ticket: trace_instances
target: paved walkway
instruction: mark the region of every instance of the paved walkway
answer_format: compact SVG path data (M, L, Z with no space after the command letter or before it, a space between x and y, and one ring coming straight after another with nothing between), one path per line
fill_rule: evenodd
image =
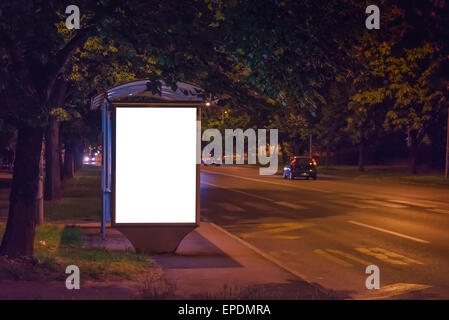
M162 268L163 284L157 279L155 284L147 284L147 288L136 281L102 282L84 282L82 290L71 291L64 289L64 281L47 283L30 281L0 281L0 299L146 299L162 298L171 299L327 299L336 297L316 285L308 283L285 269L243 241L210 222L202 221L199 228L187 235L174 254L158 255L150 257ZM116 229L107 228L107 241L101 240L98 224L79 224L85 235L85 247L102 247L113 250L126 250L133 249L132 244Z
M250 245L210 222L202 221L200 227L186 236L174 254L155 255L151 257L163 271L166 292L158 292L158 296L163 296L170 299L323 299L336 298L333 294L328 292L317 285L306 282L299 276L288 271ZM132 244L115 229L107 228L107 241L100 240L99 225L90 224L81 226L86 237L86 246L104 247L108 249L119 250L132 249Z
M331 297L328 293L317 286L308 283L289 272L274 262L268 260L241 240L229 234L225 231L212 223L202 221L199 227L184 239L175 254L154 256L153 258L163 270L165 279L174 290L175 298L186 299L318 299L327 299Z

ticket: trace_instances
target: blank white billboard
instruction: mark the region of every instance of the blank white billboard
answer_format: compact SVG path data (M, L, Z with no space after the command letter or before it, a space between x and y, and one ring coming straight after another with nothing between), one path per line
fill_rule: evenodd
M115 143L116 151L115 192L115 223L196 223L196 185L197 109L188 107L184 108L157 107L153 108L138 108L116 107L116 139Z

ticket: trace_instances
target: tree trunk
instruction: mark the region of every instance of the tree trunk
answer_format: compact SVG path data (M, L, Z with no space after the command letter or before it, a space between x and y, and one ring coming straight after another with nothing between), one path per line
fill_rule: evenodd
M327 142L326 147L326 160L325 164L326 168L329 168L330 164L330 142Z
M359 142L358 149L358 170L361 172L365 171L364 156L365 143L363 139Z
M42 148L43 128L33 128L23 124L18 131L18 136L12 184L11 188L9 213L6 228L0 249L0 255L6 255L10 257L31 256L33 255L35 231L39 206L39 201L37 198L39 179L39 168Z
M61 181L59 151L60 151L59 134L59 123L55 117L51 116L49 120L49 124L46 133L45 153L46 159L45 191L45 200L55 200L61 198Z
M74 174L74 164L73 149L73 145L69 143L68 142L65 146L64 165L64 179L69 179L73 178Z
M416 144L412 142L408 145L409 153L408 166L408 170L410 174L416 174L417 172L417 148Z
M75 172L82 168L83 159L82 146L78 143L74 145L74 168Z
M64 179L64 162L62 153L61 146L59 146L59 151L57 152L59 152L60 174L61 183L61 187L63 187L62 182Z
M408 170L410 174L416 174L417 172L416 154L416 151L411 149L410 147L409 152Z
M62 191L59 154L60 152L60 133L59 135L60 124L57 120L57 116L50 115L49 122L46 132L46 165L45 188L45 200L53 200L60 199ZM61 78L59 78L55 83L51 91L50 100L50 104L52 108L60 108L64 103L68 88L68 82Z
M422 132L418 132L414 130L409 130L408 133L407 147L409 152L408 159L408 170L410 174L416 174L417 172L417 158L418 150L422 136Z

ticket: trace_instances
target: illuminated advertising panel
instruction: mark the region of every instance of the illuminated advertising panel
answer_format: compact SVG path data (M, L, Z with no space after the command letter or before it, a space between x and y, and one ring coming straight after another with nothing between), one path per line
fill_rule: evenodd
M196 223L197 173L196 161L197 141L197 109L190 107L152 107L148 108L130 107L117 107L115 117L115 188L114 219L116 224L188 223Z

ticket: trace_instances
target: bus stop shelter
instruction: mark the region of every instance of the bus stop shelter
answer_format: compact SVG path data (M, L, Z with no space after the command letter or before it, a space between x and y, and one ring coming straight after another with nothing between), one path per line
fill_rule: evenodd
M201 134L200 117L204 93L202 89L189 84L178 82L176 91L161 81L160 92L154 94L150 89L149 80L139 80L115 87L95 96L91 101L91 110L101 109L103 138L102 189L103 194L101 231L103 240L106 236L106 224L110 221L112 227L117 229L128 238L138 252L161 253L174 252L183 238L199 225L200 201L199 187L200 171Z

